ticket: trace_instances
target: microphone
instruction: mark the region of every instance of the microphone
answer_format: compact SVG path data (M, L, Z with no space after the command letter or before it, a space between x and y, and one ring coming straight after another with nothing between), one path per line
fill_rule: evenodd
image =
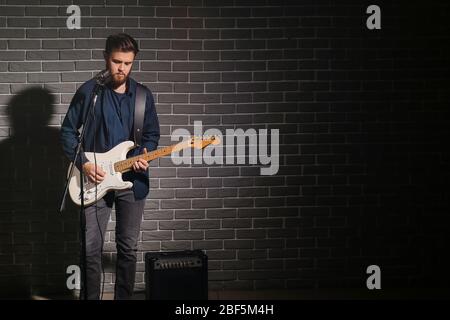
M111 74L109 70L108 69L104 69L106 70L103 70L96 75L95 75L94 79L96 80L97 84L102 85L104 85L110 82L111 80Z

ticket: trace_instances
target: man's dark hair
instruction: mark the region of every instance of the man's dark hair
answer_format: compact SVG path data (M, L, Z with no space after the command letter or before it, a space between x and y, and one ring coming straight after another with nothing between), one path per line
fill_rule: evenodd
M116 51L127 52L133 51L135 55L139 52L138 45L136 41L129 35L124 33L117 33L119 34L109 35L106 41L105 52L108 55L112 53L112 51Z

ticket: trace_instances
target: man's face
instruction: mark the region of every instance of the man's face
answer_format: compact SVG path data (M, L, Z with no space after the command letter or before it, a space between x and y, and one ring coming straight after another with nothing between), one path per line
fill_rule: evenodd
M134 52L130 52L113 51L110 55L105 54L105 59L107 67L111 74L112 78L113 86L117 87L121 85L126 82L131 72L132 65L134 60L135 56Z

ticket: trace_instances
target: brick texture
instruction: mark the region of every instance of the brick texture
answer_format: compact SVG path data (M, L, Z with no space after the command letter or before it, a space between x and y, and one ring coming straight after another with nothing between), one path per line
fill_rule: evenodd
M171 133L181 127L193 133L194 120L202 120L204 130L216 128L225 135L225 129L279 129L280 170L274 176L260 176L260 164L198 164L175 166L168 158L155 161L151 167L151 190L146 205L139 244L136 289L144 289L144 255L147 251L201 249L210 257L209 284L211 289L349 288L366 289L367 267L374 264L381 267L383 288L449 287L447 272L450 228L449 207L450 154L446 138L449 134L449 1L432 1L426 7L404 2L377 1L382 11L382 30L366 29L366 5L357 0L338 5L333 1L168 1L81 1L81 30L66 29L66 4L56 5L57 1L5 1L0 1L0 297L65 292L66 266L78 263L79 244L78 215L70 203L62 216L56 211L67 165L58 143L59 127L76 88L103 67L102 54L105 37L114 32L127 32L136 38L141 48L132 75L153 90L161 125L161 146L172 144ZM104 253L106 292L113 289L115 253L113 216L107 231Z

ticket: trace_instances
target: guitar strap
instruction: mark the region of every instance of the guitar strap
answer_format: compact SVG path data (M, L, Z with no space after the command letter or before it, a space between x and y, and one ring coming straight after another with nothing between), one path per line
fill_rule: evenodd
M137 82L136 93L135 107L134 116L134 138L135 146L140 146L142 138L142 134L146 102L146 94L145 87L141 84Z

